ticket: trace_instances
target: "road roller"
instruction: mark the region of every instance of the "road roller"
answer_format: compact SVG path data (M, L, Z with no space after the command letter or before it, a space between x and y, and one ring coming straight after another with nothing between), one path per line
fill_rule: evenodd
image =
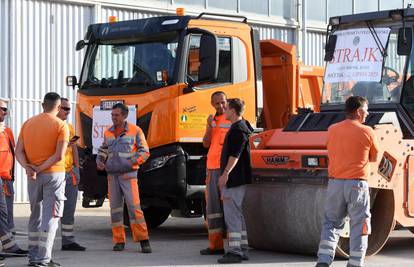
M347 98L352 95L358 95L366 97L369 103L369 114L365 124L373 128L380 145L378 160L371 163L368 181L370 188L372 234L369 237L367 255L373 255L379 252L387 241L396 224L409 228L414 226L414 59L412 44L414 17L414 9L408 8L334 17L330 18L326 36L325 55L326 66L320 104L320 113L309 110L299 110L298 114L291 117L283 128L266 130L250 138L254 181L247 189L244 204L244 209L250 246L259 249L316 255L318 248L322 226L326 191L329 178L327 168L329 164L326 147L327 131L330 125L345 119L344 104ZM349 254L349 221L341 232L337 250L337 255L347 258Z

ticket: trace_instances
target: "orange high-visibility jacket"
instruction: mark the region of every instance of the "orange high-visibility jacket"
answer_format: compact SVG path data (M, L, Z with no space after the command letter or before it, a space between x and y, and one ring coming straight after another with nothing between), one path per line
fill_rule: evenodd
M115 127L113 126L106 130L104 134L104 141L102 146L99 150L97 160L104 162L106 157L106 165L105 163L106 171L110 174L115 174L131 172L131 171L138 170L139 166L147 160L150 154L148 146L144 135L141 129L137 126L131 123L125 122L124 130L117 136L115 132Z
M0 177L1 177L6 180L11 180L13 175L14 159L14 151L15 143L13 134L10 128L6 127L3 132L0 133Z

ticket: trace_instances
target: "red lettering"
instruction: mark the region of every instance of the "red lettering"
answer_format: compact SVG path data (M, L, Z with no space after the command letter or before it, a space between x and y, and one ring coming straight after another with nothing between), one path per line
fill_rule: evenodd
M356 59L359 63L360 61L360 55L358 47L355 51L355 52L352 58L352 62L356 61L354 60Z
M95 123L93 129L93 135L92 133L93 137L94 138L98 138L99 134L99 128L98 130L99 126Z
M346 58L347 60L347 62L351 62L350 58L349 57L349 56L351 52L352 51L348 48L346 48L344 52L344 56L343 61L344 63Z
M370 48L369 54L368 61L378 62L377 58L375 57L375 53L379 50L378 48L372 49L374 48Z

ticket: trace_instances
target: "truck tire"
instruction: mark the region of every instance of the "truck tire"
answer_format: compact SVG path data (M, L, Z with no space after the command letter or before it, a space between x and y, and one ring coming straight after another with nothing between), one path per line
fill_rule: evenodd
M153 229L159 226L166 221L169 216L171 212L171 208L167 207L146 207L148 208L143 208L143 210L147 226L149 229ZM126 226L130 226L129 215L125 204L124 206L124 211L123 215L124 219L124 225Z

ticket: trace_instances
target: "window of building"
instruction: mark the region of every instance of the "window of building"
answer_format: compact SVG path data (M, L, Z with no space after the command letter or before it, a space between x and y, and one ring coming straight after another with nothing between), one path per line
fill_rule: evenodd
M355 1L355 13L362 13L367 12L378 11L378 1L373 1L362 0L358 1ZM389 0L387 1L391 2Z
M287 19L296 17L295 16L295 12L294 3L296 2L289 0L270 0L270 7L271 15L279 16Z
M208 5L209 7L218 8L234 11L237 11L237 0L228 0L224 1L220 0L208 0Z
M310 20L325 22L326 22L326 0L308 0L306 10L307 8L307 18Z
M240 7L241 11L249 12L253 13L264 14L268 15L268 0L258 0L254 1L250 0L239 0L240 2Z
M380 0L380 4L381 10L395 9L399 8L403 8L404 6L403 0L391 0L393 1L387 0Z
M335 0L328 0L328 18L331 17L337 16L346 15L352 14L352 0L343 0L339 1Z
M205 0L175 0L174 3L179 4L187 5L191 5L204 6L205 4Z

